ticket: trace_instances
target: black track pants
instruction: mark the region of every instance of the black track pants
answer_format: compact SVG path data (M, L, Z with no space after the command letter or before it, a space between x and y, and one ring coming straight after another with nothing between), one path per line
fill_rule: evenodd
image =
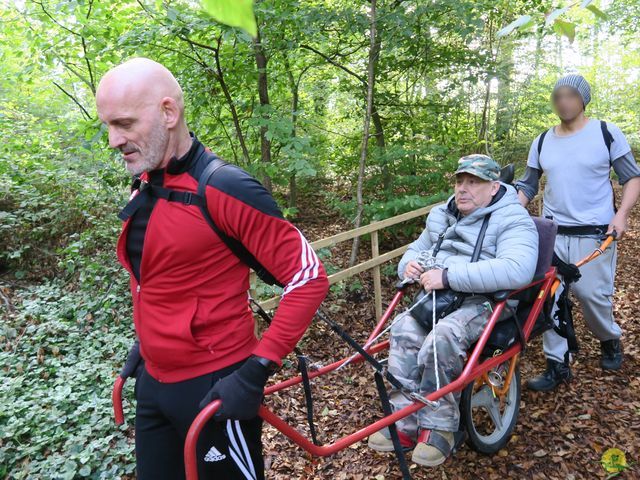
M200 411L199 403L215 382L239 367L242 362L218 371L178 383L161 383L152 378L145 370L137 380L136 389L137 404L135 430L136 443L137 475L138 480L176 480L185 478L183 451L185 438L192 421ZM257 417L247 421L230 420L222 422L211 420L201 433L197 448L199 480L264 479L261 436L262 420Z

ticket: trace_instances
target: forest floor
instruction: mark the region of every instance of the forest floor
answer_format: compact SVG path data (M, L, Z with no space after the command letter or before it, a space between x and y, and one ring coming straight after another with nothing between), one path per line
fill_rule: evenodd
M599 343L585 327L579 308L575 309L575 321L581 349L572 367L576 380L552 393L535 393L524 389L524 382L542 370L545 365L540 337L530 343L521 363L523 385L519 416L514 433L506 447L493 456L479 454L466 445L442 466L430 469L409 463L414 479L466 479L501 480L506 478L529 479L561 479L566 480L611 478L601 464L602 454L612 447L625 452L629 468L617 477L625 480L639 478L638 455L640 448L640 334L637 318L640 311L640 291L636 277L640 271L640 210L636 209L630 221L630 231L619 246L614 315L624 331L625 362L622 369L617 373L603 372L599 366ZM391 480L401 478L394 455L371 451L364 440L328 458L313 458L268 424L263 431L266 477L271 480ZM382 417L371 368L366 365L352 365L339 372L313 380L314 408L320 441L326 445L369 424ZM371 273L366 272L333 288L322 307L362 345L375 323L373 291ZM317 198L305 199L304 204L314 207L301 209L296 224L311 241L323 238L351 229L350 223L339 215L321 208L324 203L319 193ZM326 364L352 354L350 348L321 322L316 319L299 345L312 361ZM268 397L266 405L308 437L303 390L297 386ZM335 268L347 267L351 243L345 242L332 250L325 262ZM390 262L383 268L383 303L393 296L395 262ZM125 431L126 442L115 455L119 463L132 462L133 429L130 424ZM381 238L381 253L388 251L410 240L399 233ZM90 384L107 379L109 389L112 379L108 365L99 379L92 376L77 379L79 391L85 392L83 381ZM296 375L295 358L291 356L273 382ZM75 397L68 402L58 399L55 404L65 409L77 404L84 405L83 400ZM113 430L109 405L103 428L100 432ZM370 251L368 240L363 240L360 259L365 261ZM11 307L10 290L5 290L1 299ZM131 395L133 388L129 388L126 406L132 404ZM67 454L67 450L57 453L56 459ZM425 219L417 219L414 225L419 227ZM37 429L27 422L20 427ZM123 475L123 479L135 479L134 475ZM37 349L40 341L36 339L32 347ZM31 346L27 345L23 351L28 355ZM46 476L31 476L28 478L53 478ZM110 355L111 349L100 355Z
M600 344L586 328L579 307L574 315L581 350L573 362L574 381L550 393L530 392L524 386L525 381L545 368L541 337L532 341L521 362L523 388L518 419L514 434L506 447L493 456L479 454L466 445L442 466L430 470L408 462L415 480L431 478L452 479L482 478L488 480L511 478L550 479L591 479L610 478L601 463L603 453L610 448L618 448L625 452L629 467L618 478L640 478L637 460L640 442L640 326L637 321L640 302L637 275L640 270L637 261L640 256L640 213L637 209L630 223L631 231L619 245L618 269L615 298L615 316L624 331L624 367L617 373L604 372L599 368ZM385 480L401 478L394 455L377 453L367 448L365 440L327 458L313 458L272 427L267 425L264 436L267 479L368 479ZM316 420L320 442L329 443L382 417L371 368L359 365L349 367L336 374L313 380ZM370 272L359 276L363 288L356 291L345 290L330 295L323 305L333 312L334 319L362 343L375 323ZM311 358L324 364L352 353L324 324L316 320L301 343L301 347ZM308 434L302 387L295 387L268 398L267 405L301 431ZM349 226L319 212L301 212L299 227L313 240L346 230ZM350 243L346 243L342 253L333 253L331 260L334 264L346 262ZM393 295L393 285L389 281L382 289L387 302ZM294 366L279 373L277 379L296 374Z

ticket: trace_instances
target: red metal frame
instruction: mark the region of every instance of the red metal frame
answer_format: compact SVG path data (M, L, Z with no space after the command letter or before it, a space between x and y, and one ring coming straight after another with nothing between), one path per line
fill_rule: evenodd
M424 402L416 402L330 444L321 446L315 445L297 430L265 406L260 406L259 415L300 447L315 456L329 456L355 443L425 407ZM501 354L487 359L479 364L480 356L494 328L506 305L506 300L497 304L467 363L462 373L457 379L425 398L430 401L436 401L452 391L459 391L484 373L510 359L521 351L521 344L516 344ZM187 480L198 480L197 468L196 444L199 434L221 405L221 401L215 401L203 409L194 420L186 438L184 450L186 476ZM542 280L533 283L524 288L511 292L509 297L535 285L541 285L540 290L523 328L524 338L528 340L538 316L556 278L556 270L552 267ZM402 291L398 291L384 314L369 337L368 342L381 331L404 295ZM302 382L301 376L297 376L266 388L265 395L272 394ZM345 358L308 374L312 378L332 372L345 362ZM365 348L369 353L373 354L387 349L390 342L386 341ZM362 356L358 354L351 363L358 363L364 360Z
M330 444L321 446L315 445L306 437L265 406L260 406L259 415L300 447L315 456L329 456L412 414L426 406L423 402L416 402ZM467 362L461 375L455 380L427 396L425 400L434 401L453 391L459 391L486 372L510 359L521 351L521 345L517 343L501 354L478 363L483 350L493 329L505 307L506 301L497 303L487 324ZM184 452L186 476L187 480L198 480L197 466L196 445L201 431L222 404L216 400L203 409L193 421L185 441ZM529 339L531 332L556 279L556 269L552 267L542 279L523 288L510 293L509 298L524 290L540 284L540 290L523 328L525 340ZM371 333L365 345L381 332L404 296L404 290L399 290L394 296L385 312ZM115 383L112 394L116 423L120 425L124 422L122 406L122 390L125 380L118 376ZM301 376L296 376L265 388L265 396L284 390L302 382ZM316 370L309 372L309 377L313 378L333 372L344 363L347 357ZM386 350L389 346L388 340L365 347L367 353L373 354ZM364 358L358 353L351 361L355 364L363 362Z
M315 456L329 456L363 439L426 406L423 402L416 402L328 445L317 446L265 406L260 406L259 415L302 448ZM521 351L521 344L517 343L501 354L487 359L479 364L481 354L506 304L506 300L497 304L462 373L456 380L427 396L426 400L435 401L453 391L459 391L485 373L504 362L508 361ZM204 408L193 421L185 440L184 453L186 476L187 480L197 480L198 476L197 468L196 445L201 431L221 405L221 400L216 400ZM559 284L555 268L551 267L543 278L521 289L512 291L507 298L533 286L540 285L540 290L523 328L524 339L528 341L536 321L549 295L553 295ZM404 290L399 290L395 295L365 344L365 350L372 355L388 348L389 341L368 345L383 329L404 295ZM122 390L126 379L118 376L113 387L112 398L116 423L120 426L124 421L122 402ZM575 264L579 267L601 255L609 246L616 236L614 231L592 254ZM302 382L301 376L297 376L266 388L265 396L285 389ZM311 379L337 370L349 357L308 373ZM365 359L359 353L351 358L351 363L360 363Z
M315 445L306 437L265 406L260 406L259 415L300 447L315 456L329 456L412 414L426 406L423 402L416 402L330 444L321 446ZM459 391L486 372L510 359L521 351L521 345L517 343L501 354L487 359L479 364L481 354L506 304L506 300L497 304L487 324L467 362L461 375L455 380L427 396L425 400L434 401L453 391ZM196 445L201 431L222 404L216 400L203 409L193 421L185 441L184 452L186 476L187 480L198 480L197 466ZM510 293L509 298L524 290L540 284L540 290L523 328L524 338L528 340L546 299L551 292L556 278L556 270L553 266L542 279L523 288ZM399 290L394 296L385 312L369 336L365 345L381 332L404 296L404 290ZM124 421L122 402L122 390L125 379L118 377L114 385L112 396L116 423L120 426ZM284 390L302 382L301 376L296 376L265 388L265 396ZM316 370L309 372L309 377L314 378L335 371L346 361L347 357ZM367 353L373 354L386 350L389 346L388 340L365 347ZM351 361L355 364L363 362L364 358L358 353Z
M112 400L114 412L115 422L118 425L122 425L124 422L124 417L122 401L122 391L124 384L126 380L120 376L118 376L114 384L112 392Z

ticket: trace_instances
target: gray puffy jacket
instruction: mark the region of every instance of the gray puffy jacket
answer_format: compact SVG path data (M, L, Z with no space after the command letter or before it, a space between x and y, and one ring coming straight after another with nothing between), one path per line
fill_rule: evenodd
M533 221L526 210L520 205L515 188L503 184L490 205L476 210L467 216L459 216L453 196L445 204L434 208L427 217L426 228L417 240L413 242L403 256L398 266L398 273L401 280L407 263L417 257L422 251L433 250L440 234L446 229L445 237L435 259L447 268L447 275L450 287L455 291L473 293L484 293L507 289L518 289L530 283L535 272L538 253L538 235ZM492 212L487 228L479 260L475 263L470 263L471 258L484 217L488 212Z

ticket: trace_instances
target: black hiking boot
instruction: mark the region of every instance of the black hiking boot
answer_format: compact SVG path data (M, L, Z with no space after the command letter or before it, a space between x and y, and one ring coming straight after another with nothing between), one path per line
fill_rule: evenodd
M527 382L528 389L535 391L543 391L545 392L554 390L558 385L564 382L567 383L573 378L568 362L558 362L547 358L547 370L541 374L533 378Z
M601 341L601 351L602 355L600 363L603 370L619 370L621 367L623 358L621 342L617 339L611 339L613 340Z

